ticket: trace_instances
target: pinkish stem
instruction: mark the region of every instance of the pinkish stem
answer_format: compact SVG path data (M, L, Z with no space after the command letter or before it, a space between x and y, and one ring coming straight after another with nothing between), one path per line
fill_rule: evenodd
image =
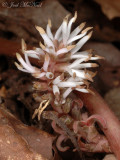
M105 130L106 126L106 121L103 119L104 118L99 115L95 114L91 116L88 118L88 119L80 121L80 124L84 126L84 125L88 125L88 126L95 122L95 121L99 123Z
M94 95L92 94L88 94L77 92L77 94L80 98L81 99L82 99L84 104L88 110L91 114L97 114L103 117L103 119L105 119L107 123L106 124L106 130L105 128L101 128L106 136L108 140L112 150L115 154L118 160L120 160L120 123L116 116L114 114L110 109L109 107L101 96L93 89L92 89L95 94Z
M61 128L57 126L55 121L52 121L51 126L52 124L52 129L53 127L54 131L60 134L65 134L65 133Z
M56 145L59 151L64 152L68 150L70 148L68 146L64 147L61 146L62 141L66 141L68 138L68 137L64 135L60 135L57 140L56 143Z

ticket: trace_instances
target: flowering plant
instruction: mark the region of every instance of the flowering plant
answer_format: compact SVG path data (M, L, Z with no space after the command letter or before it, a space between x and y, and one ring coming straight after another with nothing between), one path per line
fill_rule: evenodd
M20 63L15 62L15 64L19 70L29 73L38 80L35 81L33 86L36 91L34 95L35 99L41 103L38 109L36 109L33 115L33 119L38 113L38 117L39 121L42 113L44 118L52 120L52 126L55 132L59 133L60 135L57 140L56 144L57 148L61 151L65 151L70 147L62 147L61 142L66 140L66 139L70 138L73 143L78 151L82 150L89 152L111 152L111 150L107 140L105 136L100 134L97 130L94 123L96 121L100 123L106 129L106 123L104 119L100 116L96 114L89 117L88 112L82 112L83 104L82 100L78 99L73 94L73 90L80 92L89 93L94 94L89 88L89 82L93 81L93 77L95 76L96 72L89 71L87 68L96 67L99 65L92 61L104 58L97 55L93 55L91 49L86 51L79 51L81 48L92 35L92 27L88 27L84 29L85 23L81 24L71 32L72 25L75 21L77 17L77 13L76 11L74 17L68 20L69 16L65 17L61 25L56 32L55 35L52 34L51 29L51 22L49 19L47 25L46 32L43 28L36 26L36 28L44 40L44 44L40 43L40 48L36 48L33 50L28 50L23 39L22 42L22 51L25 57L25 61L20 54L16 54L17 58ZM41 64L41 68L36 67L31 65L29 58L33 58L38 60ZM43 111L50 103L53 109L52 111Z
M52 92L55 97L55 103L65 103L65 101L68 95L74 90L87 93L90 92L88 80L93 82L93 78L95 75L95 73L86 70L86 68L95 67L99 66L95 63L91 63L87 61L94 60L96 60L102 58L102 57L96 55L92 57L92 50L85 51L79 52L80 49L91 36L92 35L92 31L90 31L93 27L88 27L83 30L84 26L85 28L85 23L83 23L79 26L71 33L72 22L73 23L74 23L77 17L77 13L76 11L74 17L70 19L69 24L68 21L68 16L66 16L63 22L59 28L58 29L54 37L51 31L51 22L49 19L46 31L43 28L36 26L37 31L38 30L44 41L44 46L40 41L40 47L42 48L37 48L34 50L26 50L26 45L23 39L22 42L22 50L25 56L25 62L22 57L17 53L17 58L21 65L15 62L16 65L19 70L30 73L36 78L40 80L36 84L35 82L34 87L38 90L43 90L52 91ZM39 68L32 66L29 60L29 57L35 58L39 60L42 64L42 68ZM73 43L78 40L77 45ZM42 82L40 82L41 79Z

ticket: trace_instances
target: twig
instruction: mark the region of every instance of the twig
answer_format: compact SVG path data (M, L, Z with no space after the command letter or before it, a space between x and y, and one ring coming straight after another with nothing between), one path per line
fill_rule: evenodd
M81 159L81 160L85 160L84 155L83 157L82 151L81 151L79 146L75 137L76 136L75 133L70 130L63 122L63 121L60 120L57 116L57 115L52 112L49 112L49 113L45 111L43 113L43 117L47 119L48 119L49 116L49 119L54 120L59 126L60 127L67 133L68 137L69 137L76 148L78 152Z

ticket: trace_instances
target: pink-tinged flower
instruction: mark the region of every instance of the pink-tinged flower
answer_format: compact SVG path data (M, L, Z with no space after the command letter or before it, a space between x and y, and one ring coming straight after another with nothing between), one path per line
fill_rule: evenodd
M56 32L55 35L52 34L51 29L51 21L49 20L45 31L43 28L36 26L36 28L40 34L44 41L43 45L40 41L40 48L36 48L35 50L27 50L25 42L22 39L22 51L25 57L25 61L17 52L17 58L20 63L21 64L19 64L15 62L15 64L19 70L30 73L36 78L38 78L39 82L39 84L37 81L35 85L35 88L40 90L40 83L42 84L44 83L40 80L44 80L45 87L41 85L41 89L42 91L42 87L47 89L45 90L52 91L55 97L55 103L64 103L67 96L74 90L87 93L91 91L88 89L89 83L88 81L93 81L93 78L96 74L92 72L85 69L99 66L95 63L89 61L93 60L91 61L97 60L102 58L103 57L97 56L98 55L92 56L92 50L83 51L79 51L84 44L88 41L92 34L92 30L91 32L92 27L88 27L84 29L85 25L85 23L80 24L78 27L71 32L72 25L75 21L77 17L77 13L76 11L74 17L69 20L68 19L69 16L66 16L63 21L61 25ZM36 67L31 65L30 60L29 62L29 57L34 58L40 61L42 64L41 68Z

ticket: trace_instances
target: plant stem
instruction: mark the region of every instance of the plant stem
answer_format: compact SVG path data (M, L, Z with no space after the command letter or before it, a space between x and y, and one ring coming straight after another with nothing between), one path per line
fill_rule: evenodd
M77 95L82 99L84 104L88 110L91 114L97 114L101 116L106 120L107 124L107 129L105 129L101 128L106 136L109 142L110 146L112 150L116 156L118 160L120 160L120 123L116 116L114 114L104 100L99 94L100 93L96 93L98 92L94 90L96 89L92 89L95 94L95 95L88 93L90 94L86 94L81 92L77 92Z

